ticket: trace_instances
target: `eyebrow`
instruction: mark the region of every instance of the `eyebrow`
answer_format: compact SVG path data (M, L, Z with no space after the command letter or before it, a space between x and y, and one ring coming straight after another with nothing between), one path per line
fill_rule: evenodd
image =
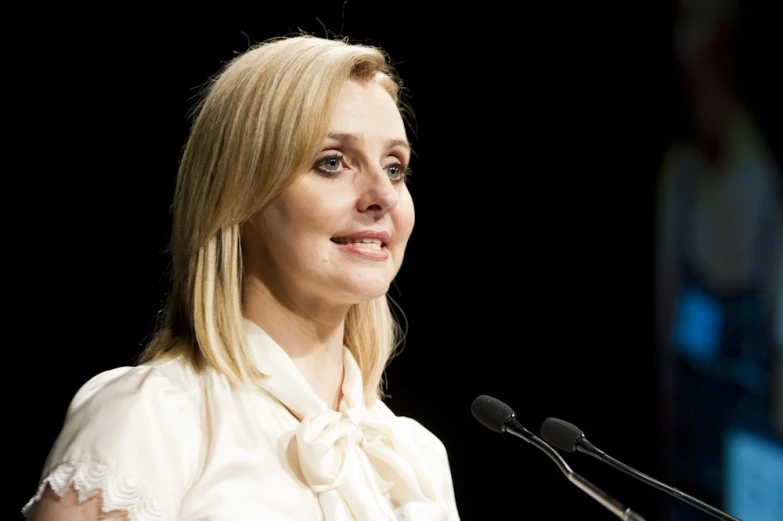
M359 135L347 133L329 133L327 136L328 139L344 142L353 143L360 141ZM386 146L389 148L394 148L399 147L407 149L410 152L412 148L410 144L407 140L391 139L386 142Z

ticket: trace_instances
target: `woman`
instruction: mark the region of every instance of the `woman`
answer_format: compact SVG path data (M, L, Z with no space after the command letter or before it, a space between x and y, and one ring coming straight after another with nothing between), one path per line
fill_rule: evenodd
M34 521L101 519L136 521L265 519L270 520L458 520L447 456L443 443L415 421L395 416L380 399L381 376L396 342L394 322L385 295L399 269L414 222L414 207L405 183L410 153L398 99L398 86L382 53L373 48L304 36L268 41L233 60L207 90L184 151L176 188L172 240L173 289L164 325L149 345L139 367L114 369L94 377L75 395L62 431L47 460L38 492L23 511Z

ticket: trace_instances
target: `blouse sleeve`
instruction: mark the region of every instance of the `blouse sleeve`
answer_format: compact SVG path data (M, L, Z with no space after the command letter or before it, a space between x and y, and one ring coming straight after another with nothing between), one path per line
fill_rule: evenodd
M124 511L130 521L170 521L176 518L179 503L198 471L202 429L195 397L174 382L161 367L142 366L119 368L99 374L90 380L77 392L68 409L63 427L48 456L37 492L22 510L26 517L48 486L60 497L72 486L82 501L101 493L103 512Z

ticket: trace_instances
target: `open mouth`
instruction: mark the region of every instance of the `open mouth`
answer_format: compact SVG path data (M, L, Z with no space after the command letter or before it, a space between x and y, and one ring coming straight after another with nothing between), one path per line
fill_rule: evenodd
M355 239L341 238L337 237L330 240L338 245L356 245L362 248L379 251L386 247L386 243L379 239L373 238L361 238Z

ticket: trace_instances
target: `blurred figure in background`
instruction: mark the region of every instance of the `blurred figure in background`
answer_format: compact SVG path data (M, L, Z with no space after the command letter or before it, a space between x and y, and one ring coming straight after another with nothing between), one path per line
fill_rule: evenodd
M731 60L736 2L732 0L679 0L675 31L677 60L685 91L683 126L667 153L662 169L657 222L658 318L664 424L669 480L684 490L720 508L723 503L723 433L735 426L765 433L777 425L777 435L783 436L783 401L781 397L781 340L777 333L781 303L781 257L783 233L780 173L736 88ZM687 506L671 514L670 519L702 519L702 514Z
M780 436L783 436L783 255L779 255L778 283L778 292L776 322L776 330L775 341L777 349L775 360L774 380L772 421L773 427Z

